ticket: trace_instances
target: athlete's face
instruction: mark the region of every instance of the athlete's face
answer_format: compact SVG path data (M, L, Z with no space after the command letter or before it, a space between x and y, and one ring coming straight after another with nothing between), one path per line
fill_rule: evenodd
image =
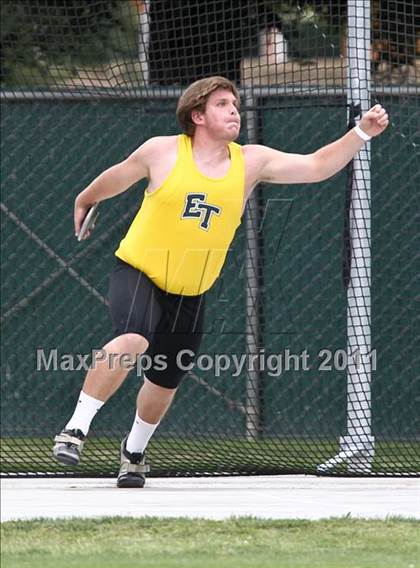
M203 126L215 137L227 141L233 141L239 136L241 121L238 108L239 104L235 96L230 90L222 89L218 89L209 96L204 113L198 113L198 117L197 124Z

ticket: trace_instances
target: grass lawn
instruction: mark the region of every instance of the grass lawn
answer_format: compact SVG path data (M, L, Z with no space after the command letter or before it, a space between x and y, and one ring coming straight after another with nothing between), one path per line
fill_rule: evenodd
M176 519L106 517L101 519L10 521L2 524L2 568L123 568L144 566L150 568L328 568L420 568L420 521L391 518L385 521L361 520L345 518L317 521L291 520L267 521L250 518L235 518L223 521Z

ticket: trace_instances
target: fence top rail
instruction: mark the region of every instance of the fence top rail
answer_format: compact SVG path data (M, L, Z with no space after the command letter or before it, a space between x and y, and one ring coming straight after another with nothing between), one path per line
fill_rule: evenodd
M0 100L5 101L40 100L70 100L125 99L136 100L140 99L153 100L178 99L184 89L179 87L164 88L153 87L137 89L125 89L73 90L45 90L27 91L23 89L15 90L0 90ZM256 87L239 88L242 96L262 97L266 98L291 95L301 97L320 97L324 96L335 97L341 97L346 96L347 92L344 88L325 87L320 88L302 84L297 85ZM372 95L415 96L420 95L420 86L373 86L371 90Z

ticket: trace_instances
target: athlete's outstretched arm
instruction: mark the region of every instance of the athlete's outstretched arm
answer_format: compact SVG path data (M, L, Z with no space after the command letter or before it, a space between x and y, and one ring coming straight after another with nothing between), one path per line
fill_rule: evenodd
M253 146L252 150L257 166L257 173L256 178L260 181L275 183L306 183L319 182L329 178L338 172L357 154L364 144L362 139L353 129L339 139L321 148L312 154L304 155L284 153L264 146ZM359 126L363 132L371 137L381 134L389 124L387 112L380 105L376 105L362 117Z
M157 151L160 143L159 138L151 138L134 151L134 152L123 161L107 169L97 177L76 197L74 209L74 217L75 233L79 234L80 228L87 211L93 204L113 197L125 191L134 184L142 179L147 178L149 174L149 164L150 156Z

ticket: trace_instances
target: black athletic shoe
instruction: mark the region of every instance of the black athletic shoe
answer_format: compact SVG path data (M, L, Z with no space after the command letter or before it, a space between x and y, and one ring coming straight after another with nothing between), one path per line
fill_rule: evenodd
M126 448L126 443L128 436L126 436L121 443L120 456L120 463L121 461L120 469L117 481L117 486L120 488L142 488L145 484L145 476L144 474L150 471L149 465L145 463L145 456L141 453L129 453Z
M69 430L64 429L54 438L55 444L53 448L53 454L60 463L67 466L77 466L80 460L80 456L83 448L85 437L86 437L81 430L77 429Z

